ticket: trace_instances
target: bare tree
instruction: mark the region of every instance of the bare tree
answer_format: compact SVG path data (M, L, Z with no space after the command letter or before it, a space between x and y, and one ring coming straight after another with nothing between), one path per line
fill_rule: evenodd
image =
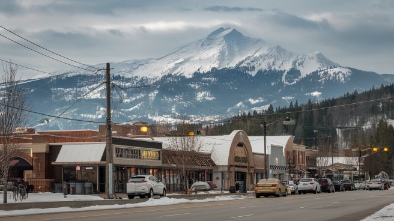
M326 172L327 167L332 163L330 158L331 154L331 152L330 148L328 144L325 140L320 140L316 143L318 144L318 149L316 153L316 163L319 169L319 176L321 177L323 176L322 171L323 168ZM327 174L324 175L327 176Z
M188 188L188 177L186 171L192 169L195 165L195 159L198 159L202 145L198 136L179 136L177 137L171 137L169 143L169 149L174 151L177 156L178 161L176 164L176 168L179 170L183 177L183 181L185 192L187 192Z
M16 128L24 126L26 122L27 118L25 110L27 101L23 89L18 85L18 81L16 79L17 72L17 68L9 64L3 68L4 74L1 79L0 100L0 131L1 135L0 152L1 156L0 161L0 179L4 184L3 203L7 203L7 187L11 156L13 151L17 148L17 144L13 140L13 134Z

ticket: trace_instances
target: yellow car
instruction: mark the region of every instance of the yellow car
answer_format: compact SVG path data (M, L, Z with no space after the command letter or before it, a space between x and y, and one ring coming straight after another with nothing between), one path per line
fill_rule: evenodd
M256 198L261 198L259 197L264 196L266 197L270 195L274 195L279 197L282 196L287 196L288 194L287 187L281 183L281 181L277 179L273 178L270 178L266 179L261 179L255 186L255 194Z

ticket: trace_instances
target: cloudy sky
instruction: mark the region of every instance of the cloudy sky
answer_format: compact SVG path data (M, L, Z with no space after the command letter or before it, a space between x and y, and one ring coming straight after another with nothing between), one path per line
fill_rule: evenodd
M246 36L262 39L274 45L279 45L289 51L300 53L310 53L319 51L331 60L342 65L368 71L394 74L394 1L388 0L296 0L157 0L15 0L0 0L0 62L4 68L6 61L38 70L33 71L19 66L18 71L24 79L48 73L57 73L72 69L68 64L79 65L73 61L85 64L96 64L129 60L161 57L190 42L203 38L219 27L234 27ZM63 63L50 58L59 59ZM60 57L48 51L57 53Z

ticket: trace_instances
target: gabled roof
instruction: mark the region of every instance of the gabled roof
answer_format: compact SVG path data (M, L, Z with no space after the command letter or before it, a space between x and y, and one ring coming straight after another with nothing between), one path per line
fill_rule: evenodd
M232 141L233 141L234 137L239 130L234 130L231 134L227 135L217 136L196 136L196 139L199 139L201 142L203 147L200 152L206 152L212 154L212 158L216 165L228 165L228 158ZM266 136L267 154L270 154L271 146L283 146L284 149L291 136ZM248 136L249 140L251 144L252 152L256 154L264 154L264 136ZM163 149L169 149L171 142L172 137L154 137L154 140L157 141L163 142ZM150 137L145 139L151 139Z

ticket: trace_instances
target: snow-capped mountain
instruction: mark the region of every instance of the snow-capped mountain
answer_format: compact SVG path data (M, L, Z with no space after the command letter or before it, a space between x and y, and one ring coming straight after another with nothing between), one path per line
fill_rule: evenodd
M246 37L233 28L219 28L204 38L180 47L172 53L158 58L111 63L112 119L114 123L124 123L142 120L151 122L170 123L176 119L189 120L195 122L221 120L242 112L259 112L266 109L271 103L274 107L287 106L292 102L305 103L309 100L316 102L328 98L338 97L349 92L362 91L394 82L392 75L383 75L358 70L348 67L342 67L326 58L321 53L301 54L289 52L279 46L272 45L260 39ZM104 124L106 109L105 76L78 71L71 71L58 76L26 81L23 85L29 92L29 99L33 100L33 110L37 112L60 117L60 118L37 115L32 116L31 125L41 129L97 129L97 124ZM100 64L96 67L102 68L106 65Z
M234 28L220 28L210 34L205 38L186 45L167 55L157 59L145 60L137 65L131 70L130 67L123 71L128 71L131 76L136 76L145 77L147 76L159 78L168 74L177 75L182 75L188 78L192 77L194 73L206 73L213 69L236 68L244 68L247 73L253 76L259 71L264 70L281 70L285 71L283 78L285 81L285 75L288 70L297 69L302 73L300 77L304 77L308 74L318 69L337 66L339 65L325 58L321 53L305 54L298 54L289 52L278 46L271 45L260 39L252 38L244 36Z

